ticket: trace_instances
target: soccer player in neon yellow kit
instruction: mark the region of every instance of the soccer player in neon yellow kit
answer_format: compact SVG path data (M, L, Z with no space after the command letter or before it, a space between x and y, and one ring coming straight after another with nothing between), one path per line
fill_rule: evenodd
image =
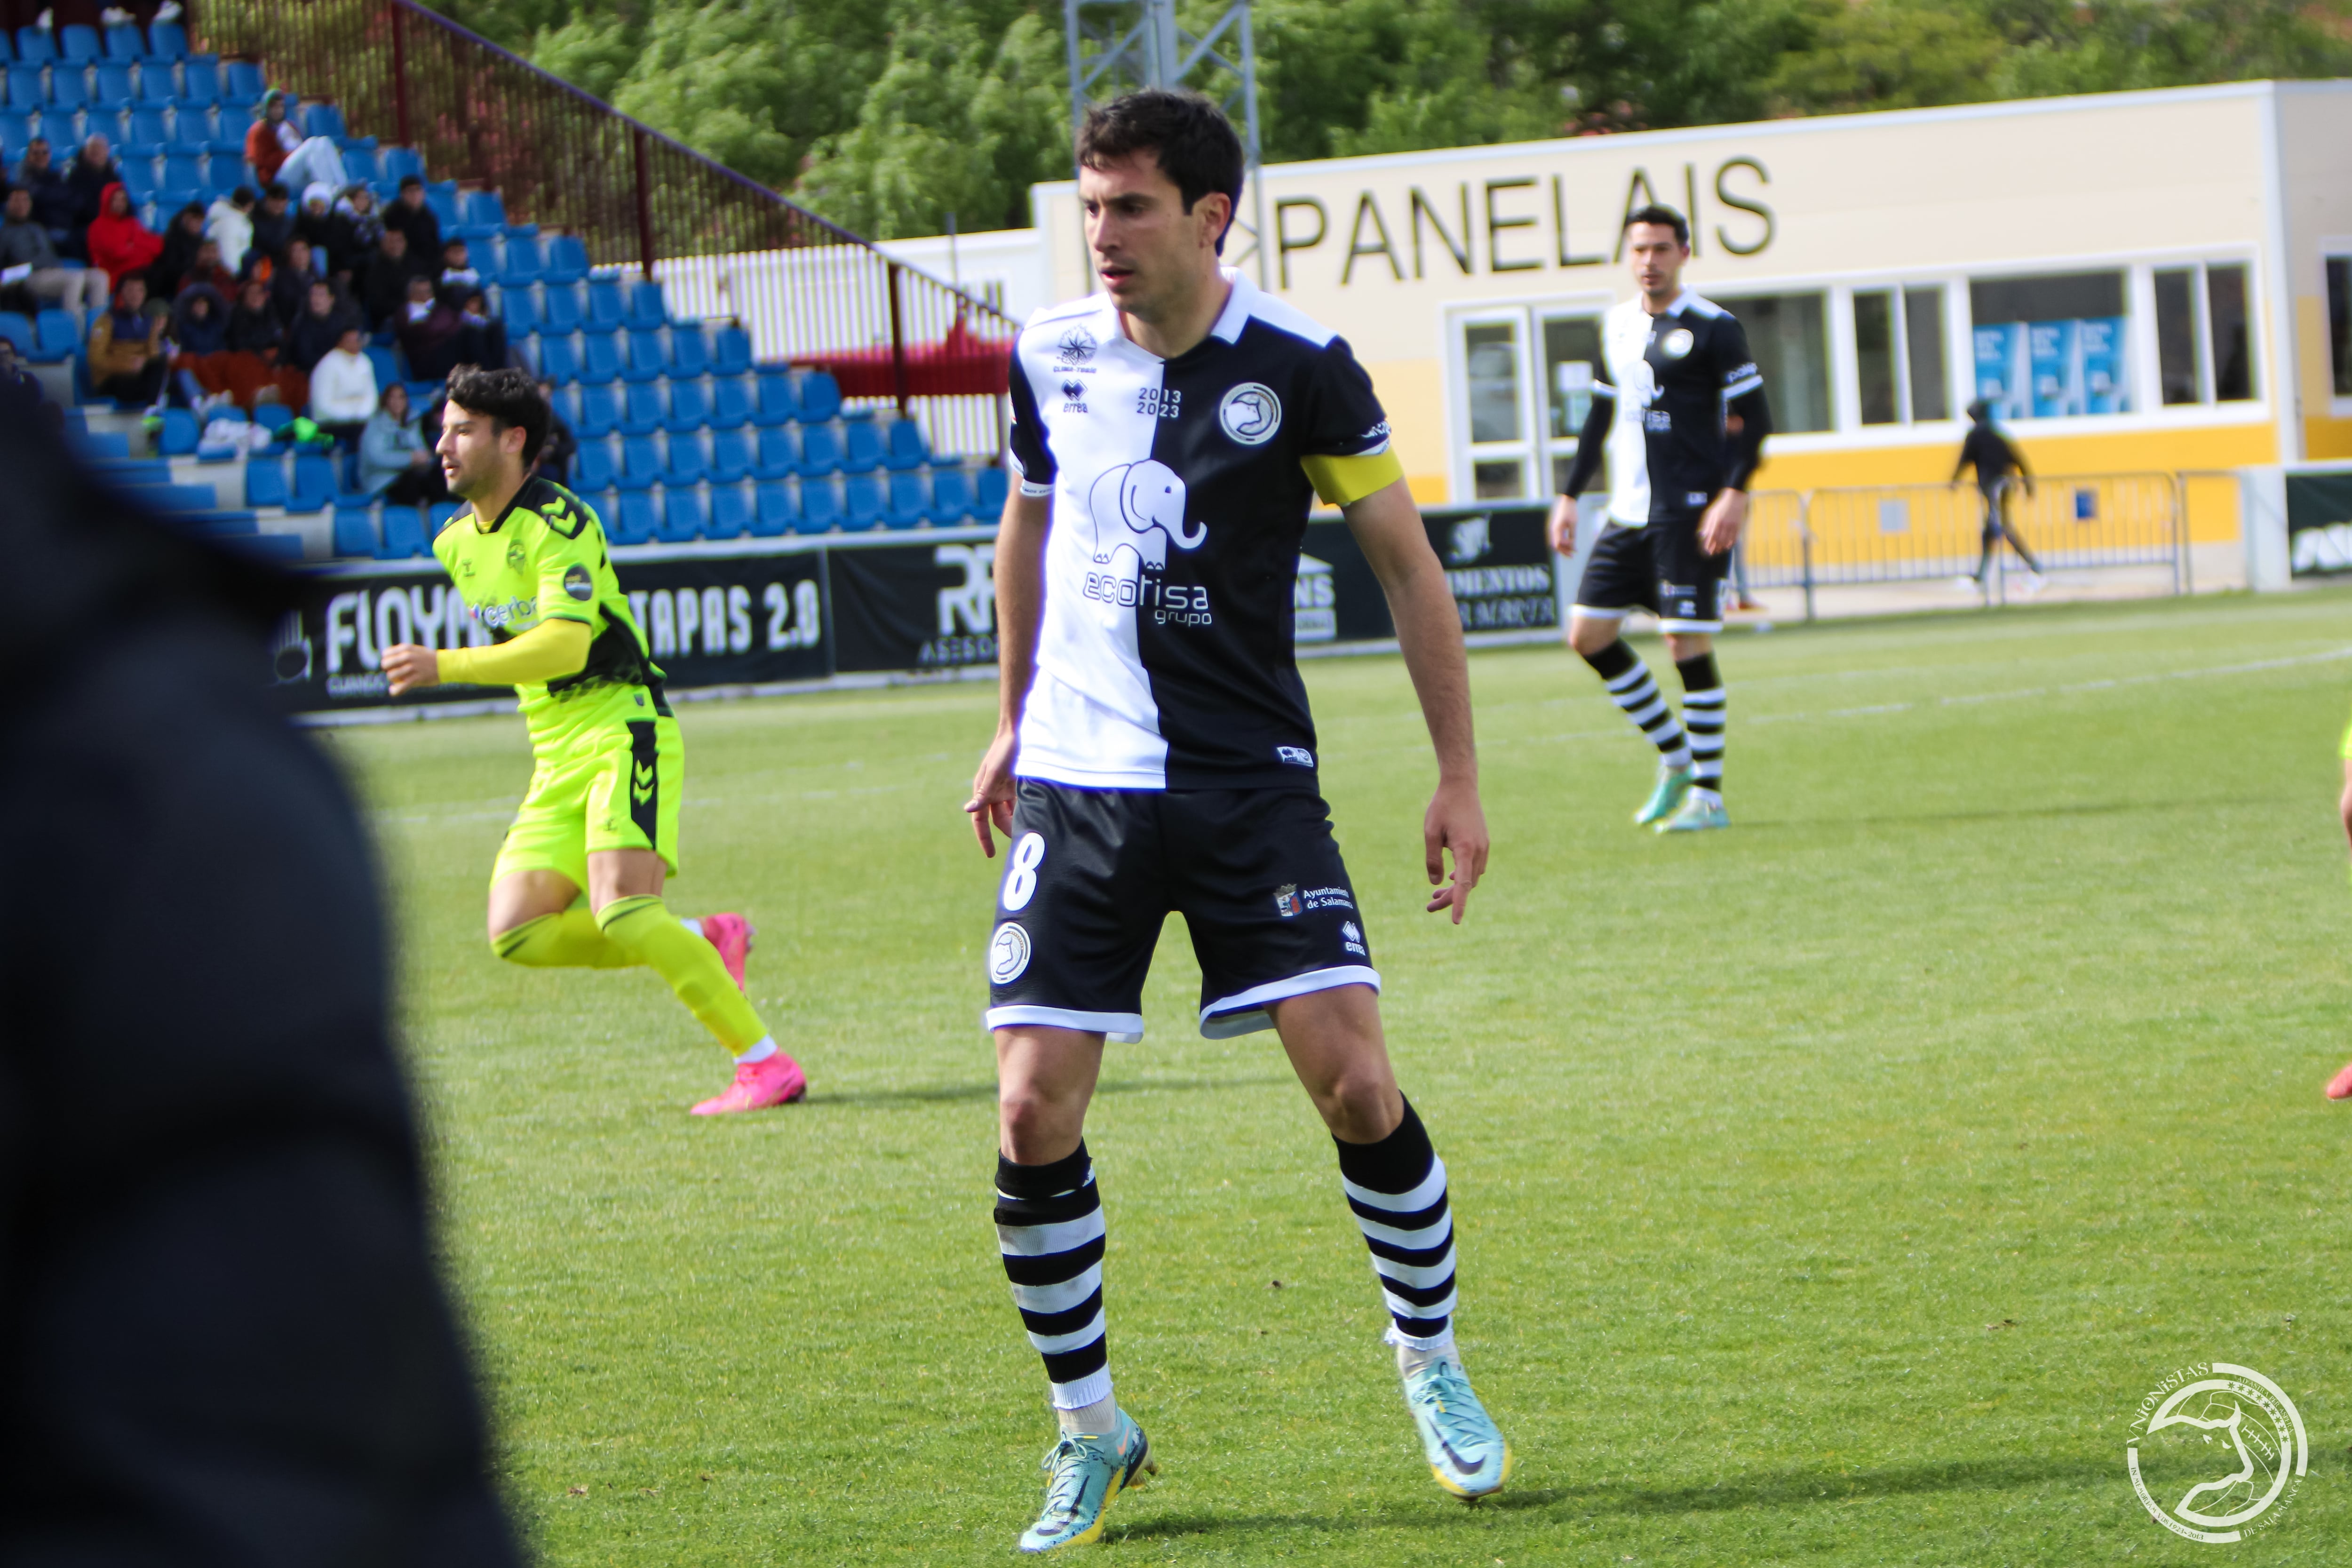
M680 921L661 899L665 876L676 873L683 748L677 723L614 572L596 513L568 490L529 471L550 429L549 401L527 372L460 366L452 375L438 453L452 493L469 503L441 531L433 546L473 617L490 631L492 647L456 650L396 644L382 655L393 696L441 683L514 684L532 738L535 774L493 870L487 918L490 945L500 959L534 967L652 967L737 1060L735 1082L692 1110L700 1116L761 1109L803 1098L805 1075L774 1043L741 989L751 929L740 914Z

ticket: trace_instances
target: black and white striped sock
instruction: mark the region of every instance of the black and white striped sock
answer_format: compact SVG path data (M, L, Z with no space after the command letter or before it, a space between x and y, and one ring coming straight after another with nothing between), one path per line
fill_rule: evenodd
M1438 1351L1452 1346L1451 1315L1456 1304L1455 1259L1445 1173L1413 1108L1406 1101L1401 1125L1379 1143L1355 1144L1336 1140L1346 1196L1366 1240L1393 1325L1385 1337L1392 1343L1415 1351Z
M1621 638L1585 658L1603 680L1611 699L1648 738L1669 765L1684 769L1693 765L1693 750L1686 742L1685 733L1643 660Z
M1056 1411L1076 1410L1110 1398L1111 1384L1108 1365L1101 1268L1105 1242L1104 1216L1084 1142L1073 1154L1046 1165L1023 1165L1000 1156L994 1216L1003 1264L1028 1337L1044 1360Z
M1688 731L1689 746L1694 761L1694 786L1721 795L1727 695L1711 652L1677 662L1677 668L1685 690L1683 721Z

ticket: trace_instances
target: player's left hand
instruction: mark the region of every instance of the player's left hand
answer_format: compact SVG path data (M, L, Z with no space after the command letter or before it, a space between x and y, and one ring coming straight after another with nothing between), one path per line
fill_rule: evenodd
M1727 554L1737 543L1748 514L1748 497L1745 491L1727 489L1718 493L1702 519L1699 531L1699 542L1707 554L1716 555Z
M440 684L437 653L434 648L410 644L398 644L383 648L381 663L390 678L390 696L398 697L410 690Z
M1487 828L1475 784L1462 784L1442 780L1424 817L1425 868L1430 884L1437 889L1425 908L1427 913L1451 910L1453 922L1458 925L1465 916L1469 894L1486 870L1490 848ZM1444 856L1449 849L1453 856L1453 881L1445 883Z

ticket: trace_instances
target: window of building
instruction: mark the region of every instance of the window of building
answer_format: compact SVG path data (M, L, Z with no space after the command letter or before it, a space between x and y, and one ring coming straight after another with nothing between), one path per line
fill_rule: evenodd
M1765 385L1774 431L1790 433L1827 431L1833 427L1831 406L1824 295L1815 292L1717 299L1741 323Z
M2325 265L2334 394L2342 397L2352 397L2352 257L2339 256L2326 258Z
M1904 292L1908 380L1911 399L1910 418L1915 422L1942 420L1950 417L1946 353L1946 325L1943 288L1936 286L1907 288Z
M1469 386L1471 437L1473 445L1521 440L1517 323L1506 321L1475 323L1465 331L1465 363Z
M2006 420L2130 412L2125 273L2113 270L1973 280L1969 284L1973 334L1975 395Z
M1542 384L1547 405L1546 440L1551 492L1563 492L1573 465L1582 427L1591 411L1593 386L1602 379L1601 319L1595 315L1549 317L1542 322L1544 375Z
M1928 286L1901 289L1863 289L1853 294L1858 402L1861 423L1866 426L1944 419L1949 416L1945 377L1943 289Z
M2248 401L2254 397L2245 266L2230 264L2159 268L2153 275L2160 395L2165 405Z

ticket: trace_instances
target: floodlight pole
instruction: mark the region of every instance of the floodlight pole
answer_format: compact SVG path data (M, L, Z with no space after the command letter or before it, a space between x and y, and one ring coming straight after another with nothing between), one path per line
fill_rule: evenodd
M1065 0L1066 46L1070 89L1070 122L1074 139L1089 105L1145 87L1198 86L1236 121L1244 146L1252 221L1233 226L1248 236L1258 284L1266 286L1265 205L1260 176L1262 146L1257 102L1256 67L1250 0L1234 0L1206 32L1195 37L1180 26L1173 0ZM1091 280L1092 262L1081 223L1079 236L1083 269Z

